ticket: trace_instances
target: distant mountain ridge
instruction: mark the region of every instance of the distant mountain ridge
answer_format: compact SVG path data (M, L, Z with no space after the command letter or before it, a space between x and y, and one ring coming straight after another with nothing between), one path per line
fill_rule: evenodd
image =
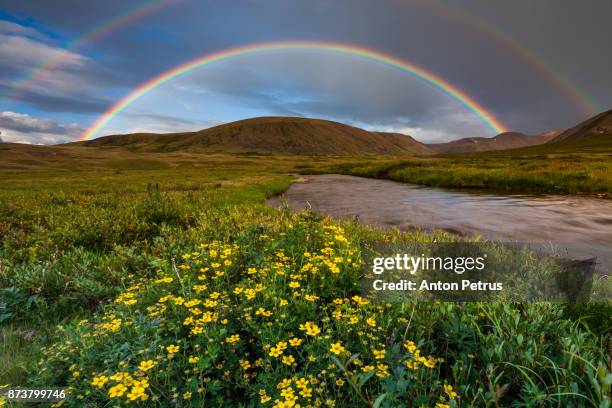
M328 120L293 117L261 117L241 120L193 132L172 133L168 134L140 133L106 136L87 141L71 143L71 145L106 147L124 147L134 151L153 152L192 151L273 154L318 155L427 155L509 150L548 144L562 143L566 146L592 145L602 138L608 138L612 131L612 110L597 115L567 130L555 130L532 136L517 132L505 132L491 138L479 137L470 137L444 143L425 144L408 135L399 133L370 131Z
M283 153L301 155L358 155L362 154L383 155L424 155L509 149L545 143L556 135L529 136L515 132L507 132L492 138L467 138L446 143L428 144L417 141L411 136L398 133L369 131L329 120L289 117L260 117L237 121L194 132L164 134L140 133L105 136L92 140L75 143L84 146L111 147L124 147L139 151L161 152L166 151L193 150L228 152Z
M554 138L558 134L549 132L535 136L530 136L517 132L504 132L492 138L476 137L466 138L444 143L430 144L426 145L436 153L444 154L445 153L459 153L487 151L505 150L542 144L546 143Z

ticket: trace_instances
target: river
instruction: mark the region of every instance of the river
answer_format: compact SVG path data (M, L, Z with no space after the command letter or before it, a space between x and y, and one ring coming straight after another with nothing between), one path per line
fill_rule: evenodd
M421 228L427 230L438 229L466 235L479 235L486 239L519 241L547 245L553 244L555 250L572 258L579 259L597 257L597 273L609 275L612 270L612 200L578 196L542 195L508 195L493 193L480 193L424 187L391 181L340 175L302 176L283 196L292 209L301 209L309 205L316 212L338 218L357 218L360 222L379 227L397 227L402 230ZM270 204L279 205L281 198L277 197L270 200Z

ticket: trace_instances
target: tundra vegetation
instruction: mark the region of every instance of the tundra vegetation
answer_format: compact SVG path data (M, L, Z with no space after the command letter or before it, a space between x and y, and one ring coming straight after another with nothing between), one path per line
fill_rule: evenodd
M269 208L264 199L284 191L291 182L290 172L323 171L354 159L225 155L194 156L166 154L138 164L130 160L77 159L43 166L21 163L25 167L3 168L0 183L0 386L66 386L70 396L64 406L117 406L128 405L155 406L373 407L420 406L610 406L610 304L568 305L556 303L376 303L360 294L361 245L368 242L451 241L459 238L446 234L373 229L348 221L335 221L312 213Z

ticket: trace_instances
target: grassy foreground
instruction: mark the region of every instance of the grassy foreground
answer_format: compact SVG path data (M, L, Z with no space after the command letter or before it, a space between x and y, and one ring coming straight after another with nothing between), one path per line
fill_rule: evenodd
M374 231L350 222L339 223L308 213L297 213L265 207L264 199L287 188L291 179L283 174L305 164L265 158L211 158L199 168L150 164L151 169L99 166L76 174L65 170L4 173L0 185L0 385L68 386L71 397L64 405L219 406L333 407L374 406L610 406L609 332L603 317L595 305L571 310L560 304L468 303L379 304L359 297L360 243L372 241L442 241L455 239L447 235Z

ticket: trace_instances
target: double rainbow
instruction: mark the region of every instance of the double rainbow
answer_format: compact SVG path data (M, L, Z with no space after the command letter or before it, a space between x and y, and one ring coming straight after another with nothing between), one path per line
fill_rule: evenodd
M79 49L138 21L167 7L178 2L180 0L152 0L143 3L137 7L125 11L103 21L89 30L80 35L65 45L60 51L53 53L46 59L28 71L25 75L8 86L7 100L11 100L18 99L37 79L41 79L47 74L63 64L69 55L71 50Z
M281 41L254 44L229 49L205 55L177 66L165 72L142 84L112 106L91 125L78 140L88 140L95 136L97 132L119 113L136 100L151 90L193 70L213 63L241 56L277 51L309 50L351 56L378 63L395 68L413 75L450 96L474 113L495 133L501 133L506 131L506 127L481 105L466 93L433 73L404 60L381 52L350 44L330 42L298 41Z

